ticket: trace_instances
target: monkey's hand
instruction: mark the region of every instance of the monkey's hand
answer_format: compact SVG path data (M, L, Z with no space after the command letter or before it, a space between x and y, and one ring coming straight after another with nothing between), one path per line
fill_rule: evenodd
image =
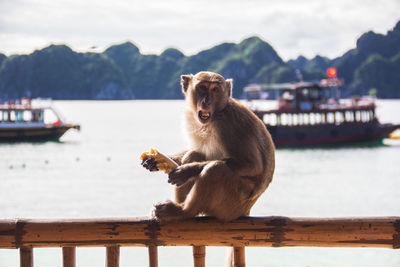
M168 182L174 185L179 186L183 185L185 183L191 178L196 176L200 174L205 165L204 163L199 163L195 162L197 163L191 163L182 165L176 168L170 173L169 172L169 177Z
M151 171L156 171L161 170L168 174L175 169L178 165L177 163L167 156L161 153L154 149L151 149L150 152L144 152L141 156L142 162L142 166Z

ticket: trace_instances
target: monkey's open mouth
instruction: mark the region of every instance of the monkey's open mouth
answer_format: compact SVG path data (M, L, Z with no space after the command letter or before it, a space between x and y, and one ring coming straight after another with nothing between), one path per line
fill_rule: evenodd
M206 122L210 119L211 115L211 113L206 111L202 111L200 110L198 114L198 116L201 122L205 123Z

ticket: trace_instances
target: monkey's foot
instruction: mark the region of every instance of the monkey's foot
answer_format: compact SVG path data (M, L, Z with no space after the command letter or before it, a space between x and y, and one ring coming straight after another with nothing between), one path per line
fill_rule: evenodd
M174 221L185 218L184 217L184 213L182 207L175 203L171 201L168 201L163 203L159 203L155 205L152 213L154 217L160 221Z

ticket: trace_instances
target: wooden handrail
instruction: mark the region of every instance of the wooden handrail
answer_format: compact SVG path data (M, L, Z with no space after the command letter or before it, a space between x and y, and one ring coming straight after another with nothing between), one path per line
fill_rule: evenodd
M33 219L0 220L0 248L41 247L101 246L226 246L241 247L246 246L269 247L299 246L326 247L373 247L400 248L400 217L334 218L299 218L277 217L244 217L232 222L225 223L209 217L199 217L194 219L179 222L161 223L154 220L137 218L113 219L51 219L47 220Z
M330 218L299 218L277 217L243 217L231 222L221 222L211 217L200 217L178 222L162 223L146 218L102 219L52 219L48 220L30 219L0 220L0 248L20 248L20 267L33 267L33 247L63 247L63 267L75 267L75 246L106 246L106 267L119 267L119 260L120 246L147 246L149 250L149 267L158 267L157 246L193 246L194 267L205 267L205 246L233 246L233 263L235 267L245 267L245 254L244 247L248 246L265 247L291 247L295 246L314 247L378 247L400 249L400 217Z

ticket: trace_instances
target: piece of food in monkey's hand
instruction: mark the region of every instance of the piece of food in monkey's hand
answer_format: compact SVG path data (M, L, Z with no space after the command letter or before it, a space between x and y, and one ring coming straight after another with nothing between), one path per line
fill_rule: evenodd
M167 156L154 149L152 149L148 152L146 152L142 153L141 157L142 161L142 166L151 171L156 171L161 170L168 174L178 167L177 163Z

